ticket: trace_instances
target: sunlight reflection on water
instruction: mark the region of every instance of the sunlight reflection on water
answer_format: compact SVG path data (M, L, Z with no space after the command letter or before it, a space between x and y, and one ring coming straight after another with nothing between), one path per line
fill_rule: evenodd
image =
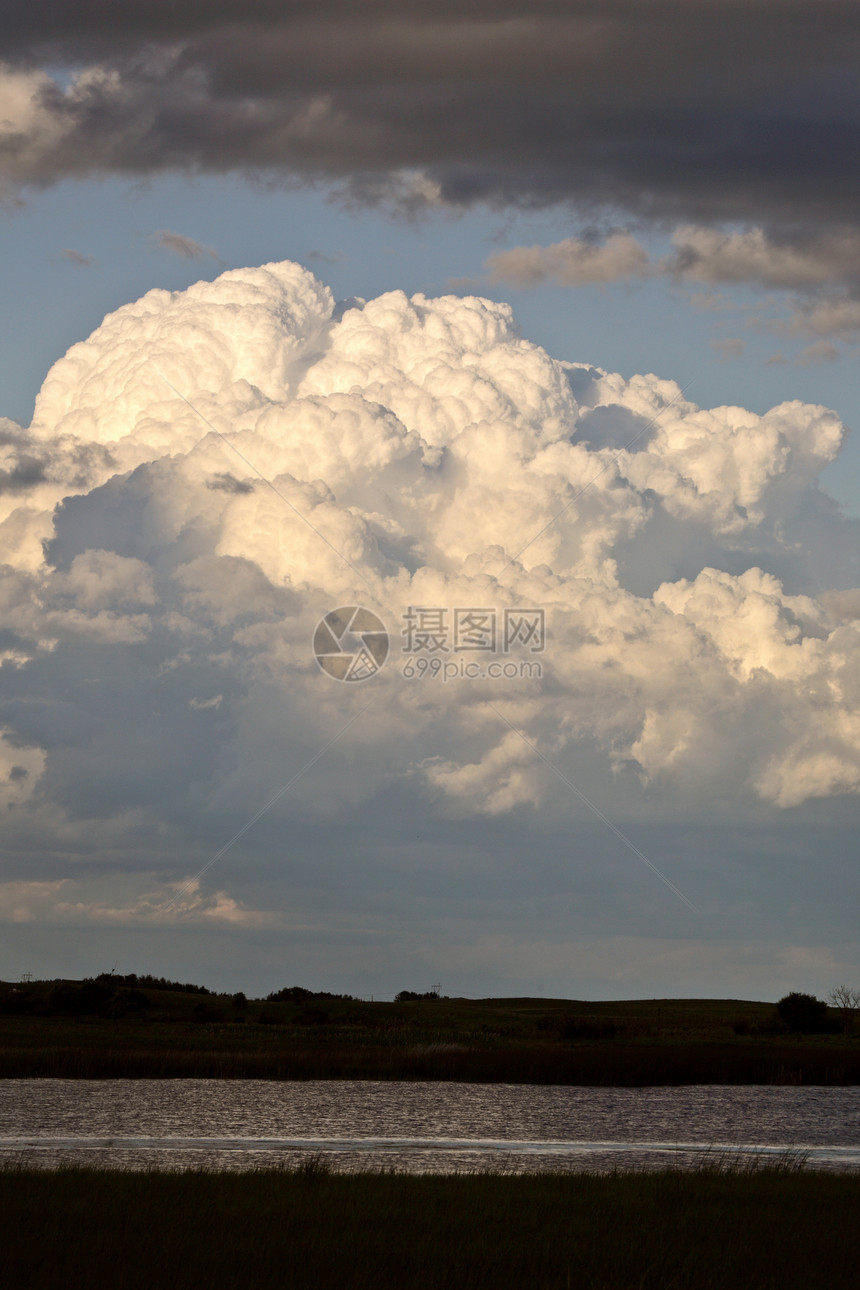
M126 1168L183 1168L204 1166L235 1170L297 1163L319 1153L338 1171L385 1168L409 1172L644 1169L697 1166L709 1157L776 1160L788 1153L803 1155L810 1167L860 1171L860 1089L824 1087L704 1086L632 1089L432 1082L188 1080L36 1080L0 1080L0 1162L52 1166L70 1162Z

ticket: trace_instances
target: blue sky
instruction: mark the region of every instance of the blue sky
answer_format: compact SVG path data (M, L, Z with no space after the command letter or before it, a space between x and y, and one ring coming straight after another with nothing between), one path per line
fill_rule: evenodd
M380 996L441 981L448 994L770 996L858 983L856 831L860 806L860 403L855 374L860 325L860 260L850 7L826 0L830 22L811 26L804 6L774 0L769 26L745 7L662 0L647 15L626 0L601 5L599 33L591 0L440 4L432 17L408 0L374 0L360 13L336 0L276 12L262 0L215 9L133 0L109 20L97 0L65 10L13 3L0 45L0 222L7 317L2 354L0 781L8 828L0 860L0 978L147 970L256 994L290 983ZM405 682L397 625L409 604L506 608L529 602L551 624L539 681ZM309 642L324 611L361 601L384 619L394 642L383 672L354 687L333 682L315 666ZM246 824L293 780L252 830ZM332 302L369 301L342 316Z

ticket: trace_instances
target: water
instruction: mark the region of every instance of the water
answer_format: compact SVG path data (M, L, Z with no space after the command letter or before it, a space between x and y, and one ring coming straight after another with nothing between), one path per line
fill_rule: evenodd
M267 1165L293 1165L320 1153L337 1170L392 1168L407 1172L446 1172L477 1169L598 1171L700 1164L705 1155L775 1158L801 1152L810 1167L860 1172L860 1088L748 1086L704 1086L632 1089L435 1082L198 1080L0 1080L0 1164L22 1163L46 1167L69 1163L130 1167L251 1169Z

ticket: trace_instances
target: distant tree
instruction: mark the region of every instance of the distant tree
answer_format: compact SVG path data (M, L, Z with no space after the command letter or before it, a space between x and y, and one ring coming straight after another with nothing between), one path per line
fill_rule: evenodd
M234 994L231 1001L234 1008L241 1010L248 1008L248 1000L244 992L241 991Z
M797 992L793 992L779 1000L776 1006L779 1017L789 1030L800 1033L820 1033L827 1028L827 1003L818 999L813 995Z
M839 985L832 990L828 997L829 1004L840 1013L843 1028L846 1032L852 1029L855 1019L860 1011L860 990L854 990L844 985Z
M208 995L212 992L206 987L190 983L182 983L146 974L142 975L134 974L120 975L112 972L100 974L94 979L98 982L131 987L144 987L149 989Z
M403 990L395 995L395 1002L407 1002L439 999L439 993L436 989L421 993L407 990Z
M49 994L48 1003L51 1012L78 1015L104 1015L116 996L116 988L105 973L105 977L97 980L85 979L80 985L70 982L59 983Z
M354 1001L354 996L347 994L337 994L326 991L312 991L303 987L293 986L271 992L266 997L266 1002L286 1002L301 1003L311 1000L331 1000Z
M291 987L286 987L268 994L265 999L269 1002L302 1002L310 999L314 997L313 992L303 987L295 986Z

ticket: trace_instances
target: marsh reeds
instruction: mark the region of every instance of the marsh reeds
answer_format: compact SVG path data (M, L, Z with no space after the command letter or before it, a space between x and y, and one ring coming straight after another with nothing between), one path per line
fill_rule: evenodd
M237 1036L152 1036L147 1047L137 1035L137 1042L115 1043L106 1032L100 1042L56 1044L47 1036L34 1036L29 1044L0 1043L0 1078L140 1078L446 1080L486 1083L515 1083L629 1087L702 1084L850 1085L860 1083L860 1050L774 1042L768 1044L641 1042L633 1044L594 1041L555 1047L515 1042L489 1048L435 1044L403 1046L346 1043L321 1036L283 1036L281 1043L256 1047L253 1033L246 1034L244 1046L235 1042Z
M21 1167L0 1172L0 1283L9 1290L20 1287L142 1290L211 1287L361 1290L480 1287L490 1290L566 1290L570 1287L635 1290L793 1290L833 1290L856 1285L860 1266L860 1177L807 1172L793 1159L777 1167L712 1159L695 1170L657 1173L409 1176L393 1173L335 1174L317 1157L297 1169L233 1173L137 1173L87 1169L33 1170Z

